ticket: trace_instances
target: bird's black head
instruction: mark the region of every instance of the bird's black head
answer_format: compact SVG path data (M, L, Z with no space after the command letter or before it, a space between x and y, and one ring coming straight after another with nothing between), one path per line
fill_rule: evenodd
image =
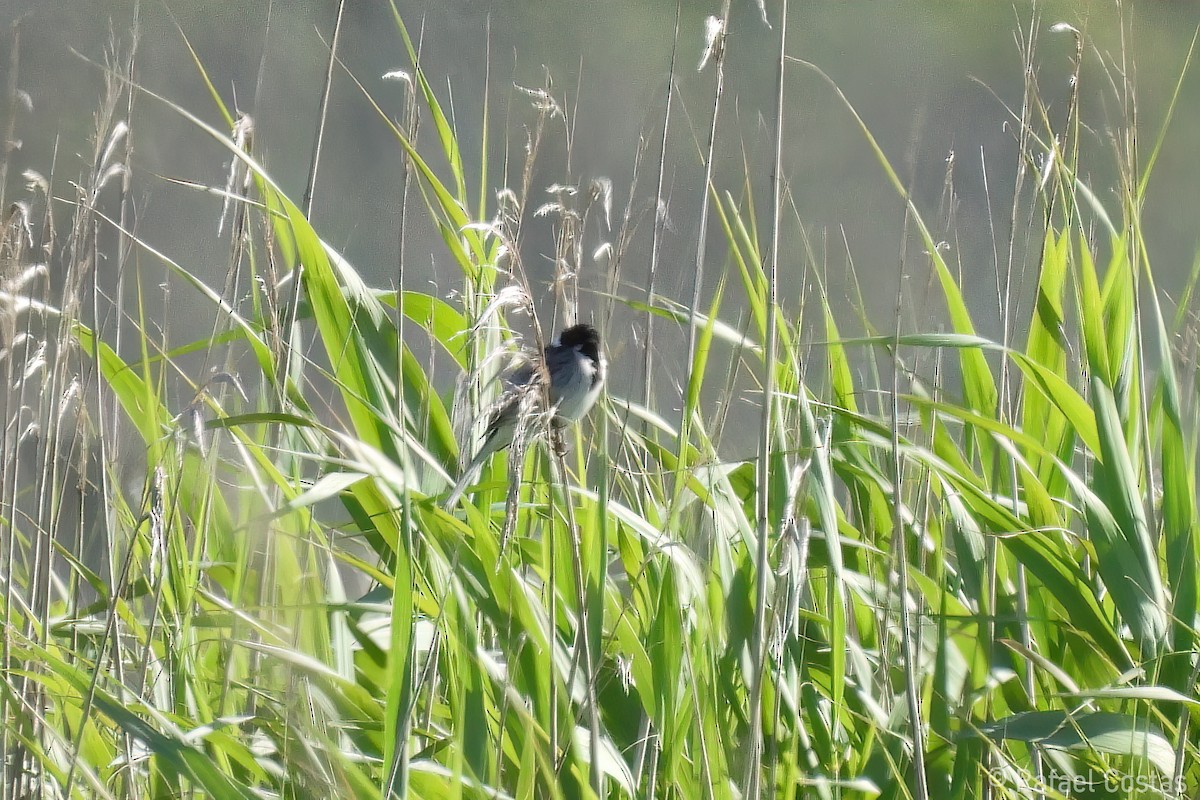
M594 361L599 360L599 353L600 337L596 329L587 324L577 324L566 329L559 335L559 345L565 348L573 348L578 347L581 353Z

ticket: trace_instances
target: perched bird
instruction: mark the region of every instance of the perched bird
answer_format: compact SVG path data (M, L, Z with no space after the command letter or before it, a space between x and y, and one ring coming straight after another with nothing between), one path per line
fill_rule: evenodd
M579 421L588 413L600 395L606 376L606 361L600 349L600 337L595 328L586 324L577 324L566 329L546 347L540 362L520 368L507 377L508 389L497 404L488 424L483 443L453 489L445 504L446 509L455 506L480 469L492 455L511 444L519 422L522 397L531 391L541 392L541 381L549 379L549 399L554 415L554 425L560 426Z

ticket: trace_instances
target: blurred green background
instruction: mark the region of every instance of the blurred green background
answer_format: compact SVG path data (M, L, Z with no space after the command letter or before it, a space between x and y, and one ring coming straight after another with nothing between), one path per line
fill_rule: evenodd
M1015 133L1005 106L1020 106L1023 73L1017 37L1036 32L1036 71L1053 113L1063 117L1075 39L1050 28L1062 20L1087 33L1082 78L1086 180L1115 215L1117 174L1112 154L1125 114L1115 90L1121 49L1121 14L1127 14L1141 151L1150 153L1200 15L1191 2L1139 2L1133 10L1110 2L1009 3L906 0L894 2L792 3L789 52L825 70L858 109L930 220L947 220L947 158L953 153L953 224L941 231L986 334L996 335L996 252L1006 252L1016 164ZM518 86L551 88L568 109L571 142L560 127L546 137L533 186L612 179L617 217L629 196L640 135L651 145L635 194L635 212L650 208L676 10L672 2L407 1L397 6L414 35L423 30L422 59L432 82L453 112L468 164L478 164L484 85L491 84L489 197L501 186L504 148L518 171L533 113ZM298 200L303 193L336 3L252 2L141 3L136 80L214 124L219 121L182 36L188 39L225 100L255 117L257 151L282 188ZM788 72L785 173L797 212L789 232L786 292L797 293L802 260L796 218L808 233L835 300L849 292L845 266L852 257L873 319L886 328L892 315L903 235L903 208L844 108L814 72L795 64ZM19 110L15 131L20 144L8 176L7 199L20 197L23 170L55 171L56 191L89 168L89 138L102 86L99 62L113 39L127 47L134 27L134 3L49 0L35 4L0 1L4 40L0 69L10 70L11 23L20 18L19 86L32 105ZM340 69L335 76L314 212L316 228L378 286L394 283L402 153L359 89ZM227 244L215 236L220 199L164 181L165 176L223 187L229 155L166 106L144 96L133 109L135 189L138 234L215 285L227 261ZM663 292L682 299L690 297L702 176L699 151L711 109L713 70L697 71L706 19L720 4L688 2L682 10L678 50L679 93L673 114L665 184L671 226L665 237ZM725 108L718 147L717 184L737 194L750 160L766 176L776 45L755 4L738 0L731 19ZM1160 284L1169 292L1181 283L1195 256L1200 177L1195 150L1200 137L1200 82L1189 77L1150 188L1144 226ZM387 2L349 3L339 51L345 66L389 113L400 114L404 87L381 76L407 63ZM457 280L437 236L418 219L408 251L416 288L434 280L445 295ZM548 222L534 221L522 249L533 274L547 277L553 248ZM638 296L649 252L650 225L642 222L623 268L627 296ZM916 304L910 314L918 323L933 312ZM584 277L584 285L603 286L599 274ZM765 210L765 187L753 187Z
M133 79L147 90L134 96L130 174L137 272L118 285L114 254L122 241L100 223L94 249L100 290L123 295L80 305L87 282L62 292L66 309L100 332L26 349L23 380L8 379L12 519L32 520L27 558L10 523L43 633L71 637L69 660L47 661L32 649L17 658L78 678L65 692L70 699L96 674L92 688L123 685L119 670L92 668L93 620L75 615L82 575L94 556L102 605L113 597L103 637L118 629L117 535L140 530L167 495L159 476L183 497L162 568L152 568L144 597L154 596L146 646L113 638L144 689L152 657L180 655L174 686L155 699L194 730L210 728L209 710L255 700L245 721L248 747L270 743L248 781L327 795L342 775L359 776L361 796L372 796L387 760L378 697L391 720L431 709L416 736L429 740L433 769L465 763L486 779L490 773L523 784L532 772L518 773L490 751L545 759L548 786L566 750L557 742L560 703L582 707L558 656L542 660L535 651L548 621L548 639L565 653L562 609L579 608L577 630L608 635L615 646L594 663L608 673L596 683L612 741L650 755L652 785L660 754L665 781L682 797L697 765L702 774L756 775L760 753L741 738L757 725L760 664L748 669L746 630L759 625L755 650L765 658L776 636L767 636L769 560L787 566L775 719L794 701L796 724L783 747L763 760L770 781L782 766L830 766L833 777L877 780L898 797L927 746L933 776L960 796L993 792L978 768L996 764L990 749L956 730L1026 721L1020 711L1067 731L1065 706L1128 707L1123 683L1168 707L1116 719L1125 729L1136 719L1158 723L1174 713L1160 687L1194 693L1192 666L1174 655L1160 659L1170 634L1180 655L1193 649L1196 575L1195 483L1190 466L1195 382L1142 376L1142 329L1122 271L1098 314L1089 278L1092 249L1102 270L1120 235L1098 230L1090 247L1073 248L1074 230L1097 227L1091 196L1118 222L1124 205L1147 246L1156 284L1169 296L1184 283L1197 260L1197 78L1176 87L1200 19L1193 3L1040 3L1039 6L990 2L793 2L788 51L805 62L788 64L783 177L787 184L781 262L783 330L819 340L822 309L805 310L819 278L838 313L836 337L853 339L869 324L891 333L898 286L904 286L900 328L921 333L943 330L942 299L962 287L980 334L1003 342L1020 341L1020 331L1003 330L997 299L1010 262L1022 309L1012 320L1033 320L1027 357L961 348L956 365L941 337L919 337L913 355L805 341L767 354L759 369L728 337L706 364L683 356L678 326L660 324L655 339L658 389L709 372L702 403L696 393L662 392L645 416L699 421L682 431L675 451L625 427L620 450L576 447L580 476L586 456L614 453L615 468L594 459L599 513L582 516L569 579L553 513L508 551L492 529L495 517L467 514L469 529L435 510L433 496L415 505L395 500L397 492L441 490L444 466L454 467L453 391L438 397L464 366L421 363L413 407L406 398L393 415L385 380L375 380L394 367L391 322L357 336L341 285L305 286L319 324L262 359L220 337L231 321L185 279L194 276L209 286L248 290L227 277L230 230L218 234L230 152L177 111L223 125L194 56L225 101L256 120L253 152L284 192L299 203L305 191L337 2L147 4L0 0L0 85L20 92L0 107L12 154L2 188L6 204L35 197L24 185L32 172L51 178L57 231L46 257L79 275L93 265L68 239L81 206L117 213L121 199L112 180L97 202L73 205L76 187L104 183L91 177L105 77L100 64L138 40ZM676 9L670 2L402 2L407 29L420 36L422 64L469 165L470 195L489 198L483 217L495 214L497 192L521 182L527 138L539 118L526 89L546 87L567 112L550 122L529 179L528 210L554 198L547 187L609 181L613 189L613 226L592 217L582 236L583 318L608 320L599 311L607 288L624 301L641 299L651 241L663 109L670 75L679 87L669 129L663 192L670 224L664 239L660 293L689 303L699 237L710 239L700 311L722 278L737 284L737 269L721 269L739 236L701 225L702 150L711 116L714 70L696 68L716 0L683 8L672 70ZM405 85L383 75L408 66L408 58L387 3L350 2L339 47L312 222L378 288L395 286L399 256L404 153L367 96L398 117L405 107ZM754 1L737 0L728 41L714 187L768 239L777 33L768 29ZM344 635L344 600L375 578L394 600L392 618L458 637L420 697L406 708L404 674L394 664L417 664L435 645L387 637L392 651ZM1050 172L1052 191L1063 191L1053 215L1082 215L1041 225L1050 201L1036 197L1039 145L1021 185L1016 116L1058 131L1067 119L1077 41L1085 42L1079 86L1080 179L1088 191L1069 184L1062 171ZM475 262L456 263L416 199L407 221L405 288L483 303L491 281L463 281ZM240 371L254 401L233 399L234 409L269 409L280 430L239 439L225 457L193 446L203 441L202 395ZM947 262L962 274L934 287L903 203L831 80L860 114L911 191ZM637 395L644 314L621 306L605 331L614 400ZM455 685L481 685L471 673L481 666L498 688L505 680L473 639L480 629L497 639L523 698L550 696L543 716L508 714L510 693L460 703ZM519 240L523 260L540 288L539 313L548 328L556 228L567 214L528 215ZM79 468L60 470L58 460L77 451L68 435L85 429L83 410L68 414L70 395L121 399L124 416L99 414L96 441ZM1129 740L1153 742L1164 776L1175 763L1170 738L1180 738L1189 782L1195 782L1195 738L1185 710L1168 731ZM339 709L308 702L293 722L289 700L313 697L302 660L355 678L331 684ZM116 357L93 396L72 372L110 342L150 379L133 375ZM1172 97L1180 100L1140 211L1120 181L1141 178ZM780 435L759 444L759 376L777 373ZM904 733L899 698L929 685L930 732ZM295 648L273 647L269 659L243 645L246 626L296 632ZM302 398L263 395L276 390L295 349L309 348ZM168 778L209 761L182 760L184 736L153 738ZM1031 315L1027 287L1047 263L1048 285L1075 271L1086 278L1065 292L1060 284ZM637 224L622 254L620 286L602 245L614 240L626 204ZM1162 348L1195 376L1194 319L1172 320L1181 346ZM152 728L116 703L100 710L123 728L127 765L134 741ZM63 565L62 606L87 625L50 626L51 570ZM547 606L510 604L512 586L549 573ZM736 304L761 289L734 286L716 316L731 327L753 326ZM391 468L416 452L396 432L423 429L420 482ZM893 631L916 608L920 657L901 656ZM1026 79L1047 103L1048 124L1019 111ZM1011 764L1023 770L1032 743L1050 734L1023 732L1013 739ZM613 673L641 669L643 700L618 687ZM114 736L96 749L95 764L122 769ZM891 564L913 564L914 590L901 583L894 603ZM138 335L111 333L113 311L147 316L133 322ZM446 175L428 120L418 148ZM1042 263L1039 250L1047 226L1063 246ZM780 544L760 538L778 503ZM801 392L800 380L836 382L834 393ZM443 340L416 346L447 347L464 335L458 320ZM784 504L773 486L812 484ZM42 383L43 349L57 358L54 377ZM281 293L249 287L254 302L274 302ZM641 505L618 520L608 501ZM1162 510L1162 539L1142 508ZM495 740L479 720L504 717ZM1020 42L1036 42L1028 76ZM821 377L861 367L867 379ZM340 470L364 469L342 492ZM150 247L182 265L170 274ZM319 436L316 421L346 413ZM1121 162L1134 141L1142 163ZM1014 666L1036 664L1018 686ZM354 725L368 735L344 747ZM180 433L189 422L197 429L190 439Z

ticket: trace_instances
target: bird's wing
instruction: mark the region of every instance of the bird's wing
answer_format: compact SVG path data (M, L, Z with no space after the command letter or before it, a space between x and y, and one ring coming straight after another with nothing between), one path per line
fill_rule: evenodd
M519 389L525 387L534 379L535 373L533 365L529 363L525 363L502 378L506 386L506 390Z
M527 363L503 375L501 379L505 388L501 395L486 412L489 416L483 442L479 450L463 472L445 503L445 508L451 508L457 503L476 476L481 467L492 454L510 445L517 424L522 396L533 387L542 372L532 364Z

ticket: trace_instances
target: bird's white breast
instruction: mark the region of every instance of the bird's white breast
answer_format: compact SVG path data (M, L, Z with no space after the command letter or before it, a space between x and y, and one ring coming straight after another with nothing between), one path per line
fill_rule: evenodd
M557 406L556 417L567 422L576 422L587 414L598 398L602 390L606 371L606 366L602 357L598 364L594 363L587 357L576 351L574 355L576 367L572 372L572 381L553 394Z

